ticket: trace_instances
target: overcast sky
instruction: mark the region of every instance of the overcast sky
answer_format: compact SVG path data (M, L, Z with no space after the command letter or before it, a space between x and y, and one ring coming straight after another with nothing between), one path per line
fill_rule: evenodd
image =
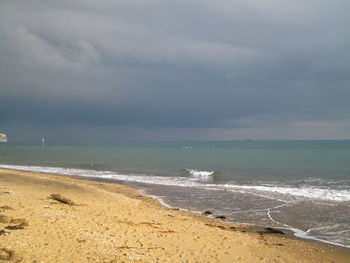
M0 0L0 132L6 133L11 141L32 141L44 137L53 141L87 140L92 141L138 140L233 139L350 139L350 0L180 0L26 0Z

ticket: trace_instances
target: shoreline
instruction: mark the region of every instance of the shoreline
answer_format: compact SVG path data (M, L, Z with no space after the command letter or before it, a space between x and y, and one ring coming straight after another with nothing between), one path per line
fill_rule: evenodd
M348 246L325 240L312 236L308 236L306 232L302 230L288 226L289 227L285 227L265 226L256 224L252 224L241 222L236 222L228 220L223 221L215 217L219 215L211 214L206 217L209 218L215 219L219 221L224 222L235 224L239 224L260 229L267 228L267 227L276 229L281 230L287 235L292 238L303 240L320 244L325 246L329 246L331 248L336 250L340 250L350 254L350 247ZM203 215L203 211L195 211L172 206L167 204L163 199L155 195L145 193L139 189L140 193L150 197L154 199L158 202L163 206L170 209L174 209L198 215ZM83 179L85 178L80 178ZM93 180L95 179L90 179Z
M34 247L43 249L43 254L49 246L50 254L56 257L55 262L84 262L82 254L74 261L69 261L59 248L65 241L69 243L74 252L87 249L92 251L90 258L85 258L85 263L99 258L100 262L154 262L220 262L234 262L239 260L243 262L253 262L259 260L263 262L347 262L350 258L350 254L341 248L323 244L285 235L263 232L262 228L241 224L226 222L195 213L168 208L152 197L141 194L139 189L123 185L69 176L27 172L15 170L0 169L0 184L2 192L8 194L0 194L1 206L13 206L14 210L1 209L1 216L26 218L30 224L19 230L3 230L8 234L0 236L0 243L1 247L14 251L13 262L26 262L27 258L42 260L38 253L30 253ZM81 224L104 237L107 232L113 232L102 243L103 251L94 249L95 243L90 239L82 239L66 240L65 236L59 235L60 231L66 232L69 237L86 234L81 232ZM82 205L76 206L69 206L55 202L47 198L52 193L61 194ZM25 237L35 242L31 245L27 244L17 248L14 244L20 244L23 237L20 232L25 233ZM62 213L73 216L67 222L56 214ZM42 226L46 224L55 226L43 232ZM46 215L48 211L52 212L49 218L39 216ZM118 245L113 247L113 240L119 240ZM42 238L51 242L41 244ZM34 200L25 200L26 195ZM0 228L6 226L0 222ZM26 212L21 214L21 209ZM101 255L106 258L101 260ZM60 220L60 224L54 223ZM39 230L40 235L36 234Z
M167 206L171 203L171 199L166 201L162 197L167 195L167 193L156 194L153 190L158 191L151 185L173 186L167 181L159 183L151 176L151 180L145 179L149 177L139 176L136 174L120 173L115 174L108 170L102 170L56 167L35 166L1 165L1 168L13 170L26 171L40 173L44 173L69 176L86 180L98 181L125 185L134 187L149 191L150 196L155 197L159 202L163 202L163 205ZM345 245L347 241L345 236L345 243L339 242L336 235L331 236L331 240L321 238L317 238L317 233L311 234L308 232L310 227L306 226L296 225L292 222L285 221L272 218L270 212L277 207L273 203L264 207L267 212L267 216L265 219L262 217L258 219L268 220L272 221L264 224L258 224L263 221L248 222L245 220L241 220L237 221L237 218L227 218L232 222L236 223L239 222L243 224L252 224L261 227L273 227L282 229L284 231L288 231L293 233L292 236L311 241L336 246L346 250L350 249L350 245ZM184 210L196 213L205 211L209 208L200 204L201 210L193 209L193 207L187 206ZM223 212L217 211L217 215L226 215L227 211ZM304 213L292 213L289 215L301 215ZM246 206L247 205L240 207L244 212ZM174 205L183 208L180 201L180 204ZM160 177L162 180L168 177ZM230 204L226 203L226 207L230 206ZM321 236L327 233L319 233ZM179 184L179 186L189 186L185 185ZM322 214L318 215L322 218ZM265 205L265 202L260 205ZM99 174L94 175L95 172ZM235 209L233 205L232 209Z
M204 210L202 211L197 211L183 208L176 206L172 206L167 203L159 196L147 193L142 189L136 186L132 186L118 182L114 182L117 180L110 179L91 177L78 176L74 175L71 176L67 175L54 174L52 175L65 176L96 182L108 183L113 184L118 184L129 187L137 189L140 194L150 197L162 206L171 209L178 210L192 214L202 216L222 222L243 225L256 229L272 228L280 230L284 232L289 237L295 239L302 240L315 243L320 244L329 248L333 250L340 251L345 253L350 254L350 247L337 243L331 241L323 240L311 235L310 236L304 231L300 229L291 227L292 226L279 227L268 225L251 224L244 222L237 222L229 220L220 220L219 218L215 218L215 216L219 216L221 214L203 215ZM12 170L17 170L15 169L9 169ZM22 171L21 169L17 171Z

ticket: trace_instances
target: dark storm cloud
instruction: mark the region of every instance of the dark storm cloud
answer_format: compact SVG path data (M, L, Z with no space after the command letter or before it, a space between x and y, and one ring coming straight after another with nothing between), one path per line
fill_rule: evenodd
M4 1L0 3L0 122L5 130L11 132L21 126L44 125L52 127L66 125L86 127L113 130L117 128L144 127L156 131L161 138L162 129L171 138L186 138L187 129L199 129L210 138L240 138L242 130L253 137L265 130L279 129L289 139L300 135L286 132L288 128L303 131L337 126L338 130L327 130L326 137L350 136L348 127L350 107L348 101L350 97L350 36L348 32L350 21L347 12L350 7L349 1L255 1L198 1L163 1L159 0L137 1L86 0L82 1ZM148 137L135 132L135 136ZM169 128L178 130L172 134Z

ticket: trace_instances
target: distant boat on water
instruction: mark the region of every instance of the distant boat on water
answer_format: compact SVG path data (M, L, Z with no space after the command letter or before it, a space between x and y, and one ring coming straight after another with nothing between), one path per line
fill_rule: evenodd
M7 138L5 134L0 133L0 142L7 142Z

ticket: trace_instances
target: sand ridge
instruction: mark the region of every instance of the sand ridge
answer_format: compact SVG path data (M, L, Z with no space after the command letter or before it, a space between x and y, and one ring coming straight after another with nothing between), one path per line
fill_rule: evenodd
M294 239L279 234L255 233L243 230L245 226L226 223L185 212L165 208L151 198L140 195L136 189L119 185L81 180L69 177L0 169L0 262L107 262L245 262L349 262L349 255L333 252L321 245ZM71 205L53 198L52 194L57 194L72 201Z

